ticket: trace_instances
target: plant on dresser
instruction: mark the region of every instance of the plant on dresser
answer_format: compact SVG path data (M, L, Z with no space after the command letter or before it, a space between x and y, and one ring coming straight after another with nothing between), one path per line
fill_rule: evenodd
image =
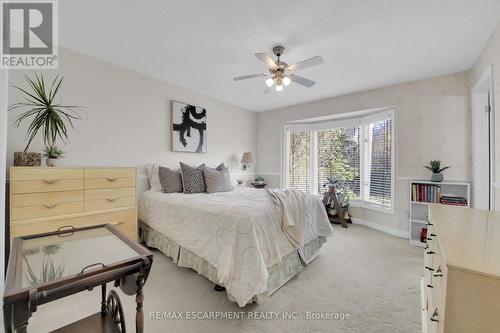
M64 227L81 227L93 225L110 223L129 237L135 240L137 236L136 174L136 168L51 168L11 167L10 172L10 238L27 235L54 231Z
M16 152L14 158L14 166L40 166L40 154L27 152L30 145L39 132L42 134L45 147L45 157L47 157L47 166L55 166L56 160L62 156L62 152L56 145L56 139L61 139L64 143L68 141L68 128L74 128L73 120L81 119L78 112L81 107L70 105L64 105L56 101L57 95L61 86L63 81L63 77L56 76L50 86L47 85L42 74L39 75L35 73L35 77L31 78L25 74L25 78L29 88L25 89L14 85L14 88L18 90L24 97L24 101L9 106L9 111L23 110L17 117L14 123L18 128L24 120L32 118L27 130L28 142L23 152Z

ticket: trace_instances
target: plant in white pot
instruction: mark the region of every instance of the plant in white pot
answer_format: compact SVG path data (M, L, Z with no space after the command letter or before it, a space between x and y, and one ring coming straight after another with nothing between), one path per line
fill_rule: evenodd
M57 160L63 157L64 153L59 147L55 146L49 146L44 149L43 155L46 159L46 165L49 167L53 167L57 166Z
M441 168L441 161L439 160L432 160L428 163L430 164L424 167L431 171L432 171L431 181L436 182L442 182L443 180L443 176L441 172L445 170L450 168L449 166Z
M18 128L23 121L31 119L27 130L28 142L23 152L16 152L14 158L14 166L40 166L40 156L36 164L30 161L29 155L38 153L28 153L28 148L38 133L42 134L44 143L46 148L44 152L48 159L60 158L63 152L56 145L56 141L59 137L65 144L68 140L68 127L73 128L73 120L81 119L78 113L80 106L64 105L55 101L64 78L58 75L54 78L51 84L47 86L42 74L39 75L35 73L34 78L24 75L29 87L26 89L13 85L24 96L24 101L9 106L9 111L20 110L21 112L17 117L14 123ZM53 161L47 161L47 165L52 164ZM28 161L26 162L26 156L28 156Z

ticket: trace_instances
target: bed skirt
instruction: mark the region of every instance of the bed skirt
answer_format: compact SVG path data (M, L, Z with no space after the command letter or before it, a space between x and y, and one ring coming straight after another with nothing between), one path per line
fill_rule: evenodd
M216 268L200 257L175 242L145 223L139 222L139 232L140 238L144 241L147 246L157 249L169 257L180 267L186 267L192 269L212 282L219 285L218 274ZM275 292L289 280L301 271L319 255L319 251L322 245L327 241L325 237L320 236L306 244L303 247L284 256L280 262L268 268L268 278L266 291L259 295L255 295L250 302L260 303L264 302L265 298L270 296ZM229 300L235 302L234 297L226 290Z

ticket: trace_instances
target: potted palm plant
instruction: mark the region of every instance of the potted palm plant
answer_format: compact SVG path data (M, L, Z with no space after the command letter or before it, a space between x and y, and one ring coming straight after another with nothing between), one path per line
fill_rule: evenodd
M442 182L443 180L443 176L441 172L445 170L451 168L448 166L441 168L441 161L439 160L431 160L427 166L424 167L431 171L432 171L431 181L436 182Z
M64 105L55 101L64 78L57 75L49 86L47 85L42 74L39 75L35 73L35 78L30 78L27 74L25 77L29 88L25 89L14 85L14 88L21 92L24 98L24 101L9 106L9 111L17 110L21 110L14 123L18 128L23 121L30 119L31 121L27 130L28 142L23 152L16 152L14 155L14 166L40 166L41 162L41 154L28 152L28 148L36 136L41 132L45 148L45 155L48 159L61 158L62 152L56 145L56 141L59 137L64 144L68 141L68 127L73 128L73 120L81 119L78 113L80 106ZM47 161L47 165L53 166L53 161Z

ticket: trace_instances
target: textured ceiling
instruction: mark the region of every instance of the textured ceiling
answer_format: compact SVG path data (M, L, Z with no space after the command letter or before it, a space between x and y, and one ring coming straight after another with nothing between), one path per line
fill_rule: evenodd
M122 0L65 0L59 2L60 14L60 37L62 46L111 62L253 111L261 111L362 90L465 70L472 66L500 17L500 0L306 0L302 1L276 0L158 0L154 1ZM264 78L238 82L232 80L233 76L263 72L266 68L252 55L257 52L269 52L276 43L283 43L287 49L281 60L292 63L320 54L326 61L323 65L299 71L299 75L317 81L317 85L310 89L292 84L280 93L262 94L265 87Z

